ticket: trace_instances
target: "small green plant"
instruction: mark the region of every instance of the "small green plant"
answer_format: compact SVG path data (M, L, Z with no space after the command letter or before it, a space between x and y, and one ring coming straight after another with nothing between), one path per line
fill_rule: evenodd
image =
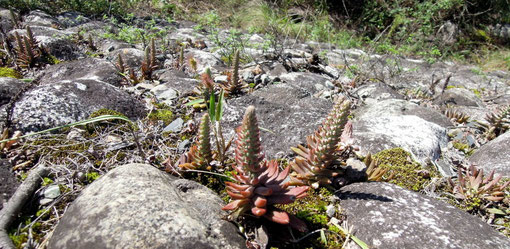
M265 161L261 151L260 134L254 106L247 107L242 124L237 130L236 153L234 169L238 173L232 176L240 183L226 182L228 195L234 200L222 208L225 210L233 210L233 219L248 212L257 217L264 217L274 222L292 226L295 230L304 231L307 229L304 222L273 206L276 204L288 204L307 195L308 186L290 188L288 184L284 182L290 171L290 166L280 172L277 160Z
M503 191L510 185L510 180L504 183L501 181L502 177L501 175L497 176L494 175L494 170L491 171L488 177L485 177L482 169L478 169L472 165L465 170L459 169L458 172L458 177L456 183L450 178L448 180L449 184L453 189L454 194L457 199L463 201L464 205L469 209L473 209L481 206L485 202L499 202L505 199L505 194Z
M444 111L444 115L450 119L458 123L465 123L469 121L470 117L470 116L459 110L449 107Z
M97 172L88 172L90 173L86 173L85 176L87 180L89 183L94 181L100 177L100 174Z
M17 58L16 62L18 66L28 68L34 67L37 61L41 58L42 52L38 46L38 42L34 38L31 30L29 26L27 26L27 36L20 36L16 31L14 35L17 45L15 49Z
M479 122L480 127L486 131L485 133L488 139L491 140L504 133L510 129L510 103L509 105L503 106L491 113L487 114L486 118L485 118L488 124L483 123Z
M295 172L291 176L291 184L296 185L309 185L316 189L321 185L328 185L332 183L331 179L343 173L338 169L334 169L333 165L336 158L335 153L338 145L341 140L341 136L348 119L351 103L350 101L344 98L339 98L320 128L312 135L307 137L307 143L306 147L300 145L296 148L291 149L299 155L290 164Z

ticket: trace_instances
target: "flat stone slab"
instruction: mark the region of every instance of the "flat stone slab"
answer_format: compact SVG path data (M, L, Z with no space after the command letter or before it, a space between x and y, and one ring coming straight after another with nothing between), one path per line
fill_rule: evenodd
M487 173L494 169L497 174L501 174L506 177L510 177L510 132L507 132L493 140L482 146L469 158L469 162L476 164L479 168L483 169Z
M482 249L491 248L510 248L510 240L492 228L480 219L441 201L410 191L389 183L377 182L362 182L348 185L340 189L337 195L341 199L340 204L347 219L348 224L354 226L354 234L370 246L377 249L394 248L478 248Z
M226 213L220 209L224 203L215 193L198 183L183 179L178 179L149 165L141 164L128 164L116 168L88 186L72 204L58 224L50 241L48 248L69 248L78 249L101 248L167 248L180 249L196 248L200 249L211 248L243 248L244 240L233 224L221 219Z

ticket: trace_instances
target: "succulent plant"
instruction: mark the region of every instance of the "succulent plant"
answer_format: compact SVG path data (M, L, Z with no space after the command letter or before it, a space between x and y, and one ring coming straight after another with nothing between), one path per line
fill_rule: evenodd
M288 204L294 202L297 198L301 198L307 196L308 186L290 187L285 181L290 173L290 166L281 171L276 160L265 161L264 156L261 151L261 147L258 124L255 113L255 108L251 105L247 109L240 127L236 130L237 136L235 153L236 155L234 168L237 173L233 176L239 183L225 182L228 195L234 200L222 208L224 210L234 210L233 216L235 217L249 212L257 217L264 217L274 222L281 224L288 224L295 229L302 231L306 231L306 226L302 221L275 207L272 205L279 204Z
M142 78L147 80L151 80L153 79L152 75L153 71L157 69L158 67L156 59L156 52L154 39L151 39L151 45L150 47L146 47L145 52L145 58L141 65L141 74Z
M449 119L454 121L458 123L466 123L470 118L470 116L458 110L452 108L448 108L444 111L444 115L448 117Z
M210 136L210 121L209 114L205 113L201 118L201 122L199 128L199 134L197 143L190 148L189 152L182 155L177 163L178 168L189 170L190 169L197 170L211 170L210 161L211 163L213 157L211 149Z
M387 169L383 169L379 167L379 163L378 161L373 159L371 154L369 153L365 158L364 162L367 167L366 172L368 181L381 181L383 176L387 171Z
M484 118L488 121L489 125L484 127L487 129L488 139L493 139L498 136L504 133L510 129L510 103L509 105L503 106L499 108L499 109L492 113L487 114L486 118Z
M41 56L42 53L40 47L39 49L38 44L34 37L32 32L29 26L27 26L27 36L20 36L16 31L14 35L17 45L16 49L17 61L16 59L17 64L21 67L33 67Z
M332 167L336 158L335 154L341 139L342 134L348 118L351 102L342 97L338 99L335 105L323 123L313 135L307 137L307 143L306 147L300 145L296 148L291 149L299 155L290 164L294 171L291 177L291 185L309 185L316 189L322 184L331 184L331 179L341 175L342 171Z
M504 189L510 185L510 180L502 184L499 183L502 177L501 175L494 177L494 170L491 171L488 177L484 177L483 169L477 169L473 164L463 173L460 169L458 172L458 181L455 185L451 178L448 179L449 183L453 188L453 192L456 198L465 200L477 198L496 202L500 201L504 199Z
M236 50L234 54L233 63L233 69L231 73L227 73L228 78L227 83L227 84L223 87L228 96L229 95L233 95L241 93L242 89L243 89L243 85L239 78L239 50Z

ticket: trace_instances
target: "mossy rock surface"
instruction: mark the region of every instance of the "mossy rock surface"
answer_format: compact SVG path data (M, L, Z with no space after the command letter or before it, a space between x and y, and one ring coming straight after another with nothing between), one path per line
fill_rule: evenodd
M6 77L20 79L23 77L19 72L14 69L5 67L0 67L0 77Z
M413 191L420 191L430 182L432 178L440 175L436 169L431 166L422 166L417 162L413 160L411 154L401 148L395 148L391 149L385 150L374 155L373 158L379 162L379 167L388 170L382 178L389 178L393 175L389 181L389 182Z

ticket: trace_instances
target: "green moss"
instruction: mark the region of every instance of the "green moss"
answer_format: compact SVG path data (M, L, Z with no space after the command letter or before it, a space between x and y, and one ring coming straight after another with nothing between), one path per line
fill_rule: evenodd
M100 174L96 172L88 172L90 173L86 173L86 175L85 175L88 182L92 182L99 178L100 176Z
M471 90L477 97L481 98L481 92L477 89L471 89Z
M9 233L9 237L12 241L16 249L17 248L22 248L23 243L26 243L28 239L28 233L24 232L23 232L19 234L13 233Z
M0 67L0 77L8 77L12 78L21 79L22 77L22 75L17 71L11 68L4 67Z
M453 142L453 147L460 151L462 151L465 155L470 156L474 153L474 149L471 148L468 144L457 142Z
M42 182L42 186L46 186L54 182L53 181L53 180L47 177L44 177Z
M125 116L125 115L117 111L105 108L102 108L90 114L88 118L93 118L98 117L104 115L110 115Z
M325 233L328 244L324 244L318 233L317 236L310 236L310 238L303 241L298 248L340 248L344 240L343 234L339 230L339 229L332 225L328 225L329 219L326 213L327 207L330 203L333 192L326 188L321 188L317 190L311 189L306 197L298 199L293 203L285 205L277 205L277 207L297 217L306 223L310 231L325 228L333 232ZM335 215L337 219L341 219L338 210Z
M174 119L174 115L172 111L167 109L158 109L160 110L155 110L149 114L149 119L155 121L159 120L163 121L164 125L167 125L171 123Z
M430 182L431 178L440 175L434 167L423 167L418 163L413 160L411 154L401 148L394 148L379 152L372 157L377 160L378 160L382 169L388 169L383 178L387 178L393 175L389 182L414 191L419 191Z

